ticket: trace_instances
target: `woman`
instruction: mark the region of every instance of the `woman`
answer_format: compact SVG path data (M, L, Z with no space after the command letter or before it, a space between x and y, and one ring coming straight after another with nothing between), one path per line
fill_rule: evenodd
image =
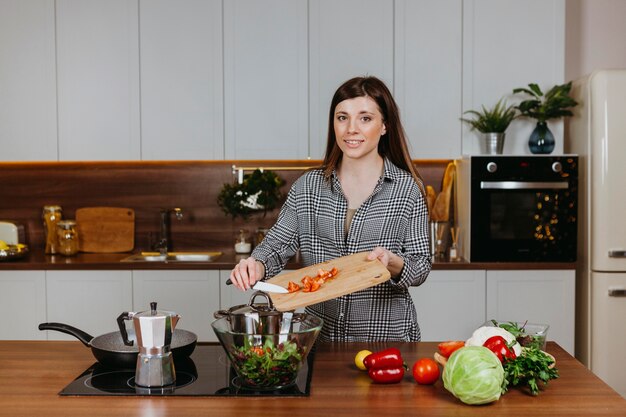
M421 178L412 164L396 103L384 83L375 77L359 77L346 81L335 93L330 106L327 148L322 167L305 173L293 185L276 223L250 257L239 262L231 272L230 279L241 290L249 289L256 281L273 276L280 272L288 260L299 250L305 266L362 251L371 251L367 258L380 260L391 273L391 280L373 287L307 307L306 311L323 319L324 325L320 335L320 340L341 341L420 341L420 333L415 308L408 292L409 286L423 284L431 268L428 231L428 215Z

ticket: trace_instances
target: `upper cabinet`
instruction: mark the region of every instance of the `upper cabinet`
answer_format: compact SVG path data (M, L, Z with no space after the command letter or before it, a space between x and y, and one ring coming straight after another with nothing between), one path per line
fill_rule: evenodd
M305 159L308 155L308 106L307 99L308 77L307 50L307 0L234 0L224 2L224 121L225 159Z
M55 17L54 2L43 0L21 1L0 1L0 161L40 161L57 159L56 79L55 56Z
M565 18L565 0L463 0L463 110L480 109L482 105L491 107L504 96L510 104L518 103L522 97L513 97L512 90L518 87L525 87L530 83L538 83L544 90L564 82ZM513 122L507 131L504 146L504 154L529 154L528 139L535 125L535 121L519 119ZM462 141L463 154L481 154L479 134L471 130L464 123ZM549 123L556 140L555 154L563 153L563 122Z
M205 1L187 0L173 2L168 0L155 0L140 3L140 16L141 104L141 160L171 160L222 159L224 154L223 144L222 29L222 2L218 0Z
M416 159L434 158L449 159L461 155L461 123L459 118L461 113L462 49L462 0L419 1L395 0L395 60L394 95L399 106L404 127L411 146L411 156Z
M5 0L0 3L0 161L97 160L323 159L328 131L328 112L332 95L339 85L353 76L374 75L386 82L397 100L414 159L449 159L482 152L478 135L460 121L464 111L493 105L503 96L512 104L522 98L512 96L512 89L535 81L544 89L563 82L564 60L565 0L227 0L144 0ZM515 120L507 132L505 154L528 154L527 140L534 126L533 120ZM563 122L549 124L558 142L554 153L563 153Z
M56 0L58 110L59 160L140 160L140 137L138 11L138 0Z
M356 76L371 75L379 77L392 89L393 85L393 0L321 0L309 2L309 65L310 77L309 98L310 130L310 158L322 160L326 147L329 123L329 108L334 91L345 81Z

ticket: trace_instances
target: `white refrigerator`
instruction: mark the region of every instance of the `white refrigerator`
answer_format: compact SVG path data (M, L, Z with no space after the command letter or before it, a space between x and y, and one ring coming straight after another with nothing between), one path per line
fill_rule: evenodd
M579 235L577 281L576 341L576 356L598 376L626 399L626 128L626 69L620 70L600 70L574 82L571 94L580 104L574 108L574 116L566 120L565 131L565 150L579 155Z

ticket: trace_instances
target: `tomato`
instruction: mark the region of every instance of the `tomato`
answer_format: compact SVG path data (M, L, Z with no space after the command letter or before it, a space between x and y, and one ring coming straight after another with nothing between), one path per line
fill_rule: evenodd
M450 358L449 357L452 353L465 345L466 344L462 341L447 341L438 344L438 350L440 354L446 358Z
M360 350L356 355L354 359L355 364L359 370L365 370L367 369L363 361L365 357L366 357L372 353L371 351L367 350Z
M439 368L437 364L433 359L427 358L421 358L413 365L412 372L413 376L417 383L425 385L430 385L435 383L439 378L440 372Z

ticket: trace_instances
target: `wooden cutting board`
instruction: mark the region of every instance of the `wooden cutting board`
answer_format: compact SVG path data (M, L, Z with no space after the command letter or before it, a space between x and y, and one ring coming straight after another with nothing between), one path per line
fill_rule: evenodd
M304 307L377 285L390 279L390 273L382 263L378 260L371 261L366 259L369 252L361 252L331 260L294 271L283 273L268 280L267 282L285 287L292 281L301 285L301 279L308 275L312 277L317 276L318 269L331 270L334 266L339 270L338 274L332 279L324 283L317 291L307 293L300 291L288 294L268 293L277 311L289 311Z
M77 209L75 213L79 236L79 250L83 252L102 253L107 253L128 252L134 249L135 214L133 209L114 207L88 207Z

